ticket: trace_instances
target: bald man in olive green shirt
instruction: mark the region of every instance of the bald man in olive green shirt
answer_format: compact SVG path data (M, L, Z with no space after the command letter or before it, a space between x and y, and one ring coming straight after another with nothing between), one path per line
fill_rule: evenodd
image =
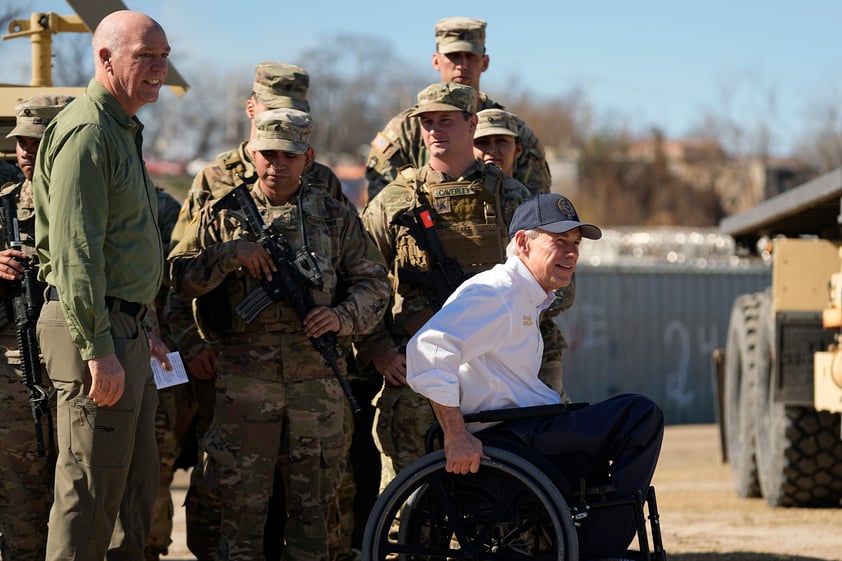
M159 340L147 339L145 315L161 284L164 260L157 220L156 192L142 159L142 125L135 115L142 106L156 100L167 74L169 45L161 25L144 14L124 10L111 13L104 18L93 33L95 75L84 94L76 98L47 128L39 148L33 184L35 208L35 244L40 263L39 279L49 285L36 329L49 376L57 392L57 459L54 503L50 514L46 561L101 561L105 558L142 561L158 482L158 459L154 428L157 394L149 362L150 353L165 360L166 347Z

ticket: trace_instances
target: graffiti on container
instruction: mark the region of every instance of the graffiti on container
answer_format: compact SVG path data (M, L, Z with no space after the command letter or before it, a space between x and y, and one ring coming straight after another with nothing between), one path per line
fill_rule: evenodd
M672 318L663 323L662 337L644 338L654 346L645 353L649 356L656 357L652 362L662 373L652 373L664 381L666 397L680 406L686 406L697 398L694 388L698 388L698 372L707 372L708 365L707 361L715 348L719 347L717 324L694 322ZM642 340L638 337L630 338L611 333L607 307L583 302L561 315L561 329L567 340L568 352L589 354L600 349L609 349L611 356L626 356L622 345L637 344ZM661 331L656 326L653 331ZM641 324L641 329L647 328Z

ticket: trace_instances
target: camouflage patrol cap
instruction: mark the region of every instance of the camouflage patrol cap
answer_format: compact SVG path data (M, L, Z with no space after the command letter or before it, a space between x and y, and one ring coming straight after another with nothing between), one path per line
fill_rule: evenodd
M470 52L481 56L485 54L485 33L487 22L481 19L462 17L449 17L441 19L436 22L435 29L437 52L444 54L456 52Z
M73 96L61 95L38 95L23 100L15 105L16 125L5 138L10 138L20 136L41 139L43 135L47 125L69 102L73 100Z
M278 150L291 153L301 154L306 152L309 147L309 136L312 130L312 119L309 113L289 108L283 108L264 111L255 116L255 134L253 139L249 141L249 148L256 151Z
M409 116L414 117L426 112L439 111L463 111L473 114L477 113L478 95L473 87L453 82L431 84L416 95L418 102Z
M311 110L306 97L309 88L310 78L308 73L300 67L294 65L269 61L258 64L256 68L255 78L252 90L259 101L271 109L286 108L291 108L307 112Z
M477 112L478 121L474 137L476 139L481 137L495 135L518 136L518 127L517 118L512 114L502 109L491 108Z

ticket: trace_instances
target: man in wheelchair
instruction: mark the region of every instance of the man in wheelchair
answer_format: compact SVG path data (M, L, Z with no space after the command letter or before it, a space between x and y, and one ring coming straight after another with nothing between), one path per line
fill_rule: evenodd
M524 418L490 426L466 423L463 416L481 411L558 404L560 396L537 378L543 349L538 323L540 313L552 300L554 290L569 283L577 263L581 238L599 239L603 233L596 226L581 222L571 202L560 194L542 194L525 201L515 212L510 228L506 262L468 279L453 293L443 307L407 344L407 381L414 391L428 397L442 430L447 473L462 474L477 473L484 455L482 446L500 437L510 438L550 459L573 487L585 470L576 458L590 458L592 465L601 466L616 496L631 496L638 492L646 493L655 469L663 437L663 413L655 403L641 395L627 394L582 407L571 407L562 414ZM624 558L637 529L633 510L616 508L591 512L591 520L577 529L581 560Z

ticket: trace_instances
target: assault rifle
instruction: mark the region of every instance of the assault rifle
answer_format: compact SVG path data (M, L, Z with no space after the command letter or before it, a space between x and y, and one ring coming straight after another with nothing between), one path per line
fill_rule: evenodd
M430 209L425 204L421 204L400 214L393 219L393 223L406 227L420 248L426 252L430 259L430 272L402 269L398 271L399 279L410 284L422 287L427 291L429 304L433 311L439 310L450 295L461 283L465 279L465 275L459 263L446 255L435 229L435 224Z
M250 322L264 309L272 303L283 300L292 307L301 322L316 305L307 286L320 287L323 281L313 256L303 249L295 253L282 233L271 233L263 219L245 182L212 204L214 213L227 209L268 253L277 267L277 271L273 273L271 281L262 280L261 286L247 295L235 310L244 321ZM336 335L332 331L310 339L313 346L324 358L337 378L354 412L359 413L361 409L351 390L349 383L339 368Z
M23 280L6 281L6 290L15 326L25 385L29 392L30 404L34 420L38 455L44 458L46 451L41 419L46 416L49 438L52 446L52 421L49 405L49 393L43 388L42 383L39 350L36 334L36 321L43 301L42 292L39 288L36 277L37 273L29 259L18 259L24 266ZM9 248L22 251L22 244L18 223L15 193L2 196L2 219L5 227L6 241Z

